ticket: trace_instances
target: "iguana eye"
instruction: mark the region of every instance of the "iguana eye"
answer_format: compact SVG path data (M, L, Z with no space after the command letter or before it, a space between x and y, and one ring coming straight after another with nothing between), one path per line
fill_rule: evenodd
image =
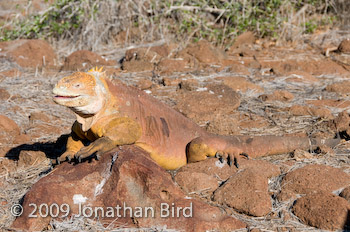
M81 84L79 83L77 84L76 85L75 83L74 88L80 88L81 86Z

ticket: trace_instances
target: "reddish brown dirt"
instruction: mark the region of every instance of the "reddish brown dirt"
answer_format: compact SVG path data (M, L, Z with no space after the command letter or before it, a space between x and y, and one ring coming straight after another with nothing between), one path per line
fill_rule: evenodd
M290 172L283 178L282 183L282 189L279 195L279 200L285 201L291 198L296 196L296 194L305 194L317 192L331 192L339 189L345 186L350 185L350 175L349 175L341 170L324 165L308 165L304 167Z
M309 104L314 105L319 107L322 106L332 107L339 108L346 108L350 107L350 101L342 100L328 99L325 99L321 100L307 100L306 103Z
M84 70L89 69L96 66L110 66L115 65L115 62L106 60L106 59L97 54L90 51L85 50L82 50L74 52L66 58L64 64L63 69L66 70L74 70L72 71L80 70Z
M190 194L198 194L198 195L202 194L204 195L208 193L213 193L219 186L219 182L216 178L211 176L204 173L190 172L181 172L176 175L175 180L178 185L183 189L185 193ZM195 185L192 183L196 183Z
M350 54L350 40L349 38L344 40L339 44L338 49L338 51L342 53L349 54Z
M17 63L19 66L29 68L35 68L45 66L53 67L56 63L56 55L54 51L50 45L46 41L40 40L17 40L19 41L0 42L0 48L2 52L0 56L2 58L8 59Z
M225 85L221 85L211 84L207 86L200 89L198 88L200 91L195 90L193 84L188 83L184 85L184 90L178 91L177 98L178 103L176 107L179 111L185 115L190 118L196 118L200 119L207 118L212 118L212 116L219 114L228 114L233 113L240 103L238 94L227 86Z
M242 77L237 77L233 76L235 77L218 77L215 79L221 80L224 82L222 83L228 86L234 90L240 92L247 92L248 90L250 91L263 92L263 91L262 87L246 80L246 78ZM237 72L236 70L235 72ZM238 72L239 74L239 71Z
M253 169L247 169L234 175L221 187L215 192L214 196L214 200L220 204L226 205L242 213L254 216L264 216L268 214L272 209L271 201L270 196L268 192L268 179L260 175Z
M23 215L17 218L13 225L16 229L40 230L50 221L50 217L42 217L34 218L28 217L31 211L29 204L34 203L39 205L45 202L61 204L65 203L70 205L71 214L78 214L79 206L73 202L75 194L83 194L90 206L98 206L106 208L110 206L133 207L151 207L154 211L154 216L142 217L134 216L121 210L120 216L110 217L102 217L105 223L118 219L118 224L124 223L126 227L139 227L144 228L159 225L186 231L196 231L238 229L246 227L245 223L226 215L217 208L195 199L187 199L183 192L174 184L169 174L150 159L146 152L135 146L124 146L121 148L117 148L107 154L99 161L87 162L76 165L65 163L55 169L55 174L46 176L34 185L32 189L26 196L23 203L24 209ZM191 207L193 214L186 210L186 215L182 213L173 217L162 216L161 203L171 206L176 203L176 207Z
M9 118L3 115L0 115L0 157L1 157L5 156L8 151L13 147L20 144L25 143L29 141L29 136L25 135L26 134L21 134L21 130L15 122Z
M163 58L158 64L157 70L161 73L164 74L177 72L181 72L185 70L186 70L187 63L185 60L181 60L168 58Z
M192 163L187 164L189 165L184 166L178 170L178 173L184 172L189 173L187 172L198 173L203 173L216 178L220 181L225 181L232 175L237 172L237 168L234 166L229 166L224 164L226 163L221 163L219 160L215 159L208 159L202 162Z
M8 100L10 97L10 95L6 89L2 88L0 88L0 100Z
M264 94L258 97L262 100L265 101L290 101L294 99L294 95L291 93L287 91L283 90L277 90L270 94Z
M350 203L350 186L344 189L343 190L340 194L339 196L343 197L344 198Z
M286 81L291 82L297 82L312 83L320 81L315 77L307 72L305 72L297 70L294 70L287 74L288 78L287 77Z
M216 158L208 159L202 162L190 164L171 174L172 178L153 164L148 167L139 164L151 162L136 158L134 164L120 164L122 176L108 183L108 193L127 199L132 196L135 205L143 201L146 195L152 204L169 198L169 192L157 193L159 182L166 180L166 185L174 191L174 198L198 201L198 214L192 225L169 219L168 225L180 228L211 228L203 208L216 213L219 207L207 207L207 203L223 208L235 223L226 219L213 224L225 229L240 228L246 224L251 228L274 231L283 228L303 231L317 228L344 229L344 202L348 197L350 165L349 150L350 126L348 88L350 73L344 66L324 56L321 51L308 47L304 49L290 46L276 46L268 41L258 42L249 32L226 52L205 41L188 45L183 49L171 43L153 47L142 47L126 50L122 65L118 64L119 58L109 54L107 62L102 56L104 52L76 51L71 56L61 57L55 63L55 52L51 47L35 54L35 46L29 46L25 53L10 53L11 49L24 45L23 41L1 44L8 55L1 57L0 74L0 171L1 185L0 212L0 225L10 226L14 218L8 213L10 205L18 201L38 179L31 179L30 184L24 184L25 177L17 173L27 173L36 178L42 170L35 173L32 167L46 166L49 159L62 153L65 143L65 136L59 137L70 132L70 128L75 119L69 110L55 104L51 101L51 88L58 80L78 69L85 70L93 66L103 65L110 76L130 85L136 86L183 113L208 131L224 135L241 134L258 135L269 134L281 136L288 135L333 138L338 135L345 139L334 149L323 149L308 152L299 150L292 155L286 154L255 160L242 159L238 168ZM68 174L63 177L56 176L56 190L48 185L42 185L50 194L32 191L28 196L34 199L52 200L53 195L61 200L67 195L58 191L69 187L66 179ZM69 171L76 172L75 189L79 186L87 192L91 183L99 183L104 174L97 170L91 177L87 167L79 174L78 167L70 165ZM65 163L48 172L54 176L69 165ZM308 205L314 204L312 197L316 191L317 207L326 209L313 211ZM157 222L140 219L138 225L150 227ZM22 56L37 62L25 67ZM43 55L47 66L36 70L31 68L42 66ZM12 192L22 185L21 196ZM99 164L94 161L81 165L92 166ZM111 191L118 184L122 190ZM54 51L50 56L40 53ZM48 224L44 219L37 225ZM130 156L137 153L132 147ZM25 44L37 43L37 41L29 41ZM127 35L119 34L121 39Z
M236 38L234 43L231 48L238 48L243 46L241 45L253 45L256 40L256 38L253 32L248 31L240 35Z
M288 109L291 115L298 116L303 116L307 115L320 117L323 118L332 119L333 117L331 110L321 106L322 107L311 107L298 105L294 105Z
M0 72L0 76L5 77L17 77L23 74L17 69L11 69L6 71Z
M328 193L312 193L298 199L296 203L293 208L293 213L297 216L305 223L318 228L331 231L338 230L346 229L350 228L350 203L345 200L345 199L335 195Z
M330 85L326 87L326 90L332 92L334 92L341 95L348 95L350 92L350 81L341 81L343 82L338 82Z
M221 61L227 57L227 56L223 50L213 47L211 44L204 40L200 40L197 44L190 45L186 48L183 51L190 55L195 57L199 62L206 64L216 64L221 63Z

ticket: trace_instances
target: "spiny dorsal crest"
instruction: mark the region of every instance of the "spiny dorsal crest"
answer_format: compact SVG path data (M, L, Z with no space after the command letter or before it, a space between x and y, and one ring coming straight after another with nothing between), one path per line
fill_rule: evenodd
M97 65L96 67L89 70L88 72L98 72L102 73L103 69L103 67L98 68Z
M100 67L99 69L96 65L96 67L89 70L88 72L96 75L93 75L98 78L102 77L111 81L113 81L113 78L112 78L108 76L107 76L105 71L103 71L104 67Z

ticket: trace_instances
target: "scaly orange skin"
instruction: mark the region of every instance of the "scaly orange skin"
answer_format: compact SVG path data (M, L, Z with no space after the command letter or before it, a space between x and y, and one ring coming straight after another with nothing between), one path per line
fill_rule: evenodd
M290 152L298 148L307 149L321 144L321 140L311 140L307 138L266 136L221 136L209 134L183 115L140 90L108 79L102 69L93 69L88 72L77 72L60 80L53 90L55 102L70 108L76 114L77 120L72 127L72 133L68 140L66 152L60 157L59 161L69 160L74 157L79 159L88 157L94 154L98 156L120 145L134 144L149 152L152 159L165 169L176 169L184 165L188 162L196 162L214 156L218 153L225 158L229 158L231 161L245 153L252 157L263 156ZM84 147L83 140L91 141L90 145Z
M66 152L58 159L61 161L75 157L84 158L89 156L96 152L98 156L119 145L134 144L149 152L152 158L161 166L167 169L175 169L184 165L187 163L186 152L186 145L193 139L206 133L201 128L179 113L145 93L135 88L126 86L121 83L112 82L106 77L104 73L97 70L91 70L89 73L79 72L73 74L60 80L55 87L53 91L55 95L54 100L57 103L71 108L77 116L77 120L72 127L72 133L68 140ZM84 94L88 96L97 97L94 88L97 84L103 85L104 89L106 90L104 94L100 94L99 98L103 98L101 109L96 112L80 112L84 110L76 109L93 103L87 101L90 98L82 99L69 98L63 99L56 96L72 96ZM83 145L83 140L88 140L94 142L87 146ZM96 80L96 76L99 76L99 84ZM80 85L80 88L75 88L76 85ZM63 88L66 92L59 90Z

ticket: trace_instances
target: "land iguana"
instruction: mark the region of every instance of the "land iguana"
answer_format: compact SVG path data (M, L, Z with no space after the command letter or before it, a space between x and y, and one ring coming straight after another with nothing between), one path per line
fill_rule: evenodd
M66 151L58 158L59 162L75 158L79 160L89 157L95 154L97 157L119 145L133 144L149 152L151 158L162 167L169 170L176 169L190 162L200 161L218 155L232 163L245 154L251 157L255 157L286 153L299 149L314 149L322 143L333 147L339 140L329 140L311 139L304 137L258 136L224 136L211 134L206 131L180 113L138 89L109 79L101 69L96 68L86 72L76 72L60 80L53 89L53 100L57 103L71 109L75 114L77 118L72 127L72 131L67 143ZM91 144L85 143L87 140Z

